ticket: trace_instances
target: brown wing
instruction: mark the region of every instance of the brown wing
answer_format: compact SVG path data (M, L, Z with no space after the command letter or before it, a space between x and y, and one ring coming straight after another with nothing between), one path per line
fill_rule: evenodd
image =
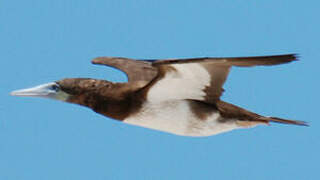
M172 99L191 99L204 101L208 103L214 103L219 99L223 92L223 88L222 87L232 66L246 67L255 66L266 66L287 63L296 60L296 56L292 53L287 55L268 56L248 57L224 58L200 58L188 59L166 60L161 60L153 62L153 66L158 68L159 74L156 80L150 86L148 96L149 100L154 100L158 101Z
M153 67L151 62L139 60L135 60L126 58L116 57L99 57L92 60L92 64L97 64L104 65L116 68L122 71L127 75L129 83L130 82L138 81L141 83L147 84L148 83L157 75L157 68Z

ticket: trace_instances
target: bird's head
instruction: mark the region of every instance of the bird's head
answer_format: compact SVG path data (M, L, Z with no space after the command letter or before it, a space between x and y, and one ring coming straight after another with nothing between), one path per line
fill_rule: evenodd
M91 99L102 99L97 97L101 96L108 97L110 93L110 89L113 83L107 81L85 78L68 78L70 79L65 79L36 86L31 88L24 89L18 90L11 92L11 95L15 96L19 96L38 97L47 98L74 103L87 106Z

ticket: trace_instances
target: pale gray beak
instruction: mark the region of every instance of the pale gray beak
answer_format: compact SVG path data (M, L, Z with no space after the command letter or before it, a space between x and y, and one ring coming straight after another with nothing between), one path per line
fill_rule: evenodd
M10 93L11 95L16 96L23 96L38 97L55 98L56 95L59 90L59 85L53 82L51 83L49 83L45 84L30 88L26 89L17 90Z

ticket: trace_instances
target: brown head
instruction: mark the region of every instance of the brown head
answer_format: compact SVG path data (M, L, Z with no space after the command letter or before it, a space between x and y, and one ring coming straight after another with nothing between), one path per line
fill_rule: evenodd
M109 116L114 116L111 114L117 114L121 112L126 105L128 100L129 94L129 90L125 84L121 83L113 83L108 81L102 80L93 79L85 78L69 78L41 85L31 88L14 91L10 94L16 96L21 96L40 97L54 99L67 102L81 105L86 106L90 108L99 113ZM120 117L114 117L112 118L120 119Z

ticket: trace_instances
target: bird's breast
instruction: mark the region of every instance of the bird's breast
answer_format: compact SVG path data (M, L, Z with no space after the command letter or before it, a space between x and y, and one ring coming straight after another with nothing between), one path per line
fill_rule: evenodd
M139 112L136 113L124 119L124 122L130 124L163 131L179 135L188 136L207 136L230 130L236 128L236 124L232 121L222 122L219 121L220 115L216 110L217 109L212 109L212 112L208 113L207 114L206 118L202 118L193 110L188 100L182 100L178 101L167 101L156 103L145 102Z

